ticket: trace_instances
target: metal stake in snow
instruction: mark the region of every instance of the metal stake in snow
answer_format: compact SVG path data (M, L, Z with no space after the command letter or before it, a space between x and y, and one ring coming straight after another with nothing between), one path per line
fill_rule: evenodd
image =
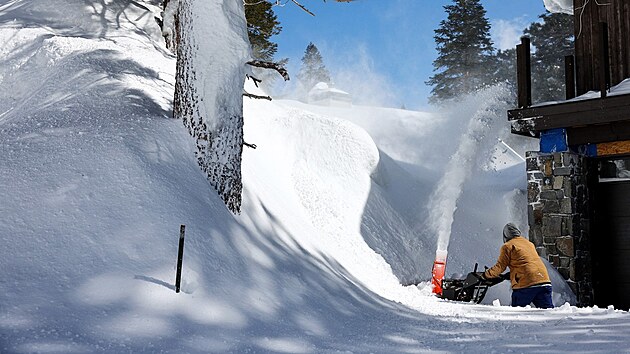
M184 240L185 234L185 225L181 225L180 228L180 233L178 253L177 266L176 276L175 289L176 293L180 292L181 279L181 275L183 259Z

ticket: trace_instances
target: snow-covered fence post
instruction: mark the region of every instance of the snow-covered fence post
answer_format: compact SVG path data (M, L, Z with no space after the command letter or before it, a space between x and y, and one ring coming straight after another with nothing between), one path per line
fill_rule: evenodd
M180 293L181 277L183 258L183 254L185 234L185 225L181 225L180 228L180 232L178 252L176 276L175 289L176 293Z

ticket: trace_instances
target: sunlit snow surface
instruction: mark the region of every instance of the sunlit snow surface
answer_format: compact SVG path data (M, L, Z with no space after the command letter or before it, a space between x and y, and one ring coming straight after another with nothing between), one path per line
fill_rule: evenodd
M353 352L620 352L626 350L630 321L628 312L563 305L567 290L555 276L557 310L510 309L507 283L496 287L481 306L434 299L426 285L402 287L399 282L427 281L438 238L429 228L430 196L443 177L474 112L484 102L475 96L440 113L425 113L374 107L332 108L306 105L292 101L245 101L245 140L259 147L244 150L244 202L241 216L232 216L212 191L194 159L194 147L181 122L170 119L175 59L163 48L153 16L160 13L154 2L59 0L15 0L0 4L0 251L0 353L282 352L287 353ZM524 226L525 167L486 138L464 180L453 219L447 273L467 273L475 262L490 266L497 257L503 223L513 220ZM173 291L179 224L187 225L182 292ZM500 121L488 130L514 145Z

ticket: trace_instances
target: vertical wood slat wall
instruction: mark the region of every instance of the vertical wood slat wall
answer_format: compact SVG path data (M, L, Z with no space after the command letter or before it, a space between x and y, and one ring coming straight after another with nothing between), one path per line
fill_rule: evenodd
M627 0L622 2L622 7L620 7L621 14L620 12L621 21L620 22L624 25L621 29L622 37L621 41L622 48L626 49L623 56L623 61L625 62L623 74L624 77L630 77L630 1Z
M575 42L576 87L578 96L589 91L599 89L601 63L597 56L599 45L598 41L599 35L599 22L608 22L609 54L611 85L617 84L630 76L630 0L574 0Z

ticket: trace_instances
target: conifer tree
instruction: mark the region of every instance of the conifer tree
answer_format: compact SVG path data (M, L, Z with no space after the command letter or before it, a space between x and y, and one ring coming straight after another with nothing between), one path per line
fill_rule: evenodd
M574 30L573 15L558 13L546 13L538 17L543 21L533 23L523 32L530 37L533 49L531 64L532 68L532 101L541 102L561 100L565 99L564 64L564 56L573 54Z
M492 77L489 83L492 84L500 83L508 85L510 92L515 94L508 98L507 103L512 106L517 106L516 88L517 78L516 49L514 48L504 50L498 50L491 60L492 60L492 65L488 67L493 69L492 73Z
M435 30L435 39L437 46L438 56L433 63L435 73L426 83L433 86L429 101L434 103L446 99L452 98L464 93L468 93L490 82L491 70L492 65L488 65L494 51L489 31L491 27L486 16L486 12L479 0L453 0L453 4L444 6L447 14L447 19L440 22L439 28Z
M320 82L331 83L330 74L323 62L323 59L317 47L311 42L306 48L305 53L302 59L302 65L297 76L300 84L306 92L318 83Z
M515 48L511 48L506 50L498 50L493 58L495 71L493 75L494 79L492 83L501 82L506 82L510 85L516 86L517 77L516 56L516 52Z
M252 47L252 54L255 59L266 61L273 61L274 56L277 51L277 44L270 40L271 37L280 33L282 28L273 10L273 5L269 2L263 1L252 3L245 3L245 14L247 22L248 37Z

